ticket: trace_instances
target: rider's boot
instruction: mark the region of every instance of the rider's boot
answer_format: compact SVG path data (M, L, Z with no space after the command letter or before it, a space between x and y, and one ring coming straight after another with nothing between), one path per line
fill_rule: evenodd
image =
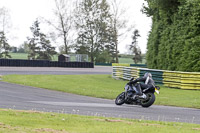
M140 99L138 98L146 99L147 96L143 93L142 95L135 94L132 98L135 99Z
M139 98L147 99L145 98L147 97L143 92L143 95L139 96Z

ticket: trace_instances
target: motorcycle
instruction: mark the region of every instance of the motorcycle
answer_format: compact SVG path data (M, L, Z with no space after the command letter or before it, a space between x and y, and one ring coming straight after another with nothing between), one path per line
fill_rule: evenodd
M121 105L125 103L126 104L137 105L141 105L142 107L146 107L146 108L151 106L155 101L155 97L154 93L156 92L157 94L161 93L159 92L160 88L159 86L155 86L155 88L151 88L143 89L141 87L143 94L143 95L141 98L140 96L138 97L135 95L136 91L135 91L138 84L139 83L134 83L136 84L130 85L126 84L125 88L124 89L125 91L120 94L116 97L115 104L117 105ZM135 78L131 78L131 80L129 81L131 81Z

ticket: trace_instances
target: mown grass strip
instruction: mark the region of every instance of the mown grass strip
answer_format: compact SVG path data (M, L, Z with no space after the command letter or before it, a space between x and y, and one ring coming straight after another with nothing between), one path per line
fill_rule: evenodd
M133 56L127 55L129 56L124 55L121 55L120 59L119 57L119 63L125 63L134 64L132 57ZM11 55L12 59L28 59L28 54L26 53L8 53ZM58 61L58 55L54 55L52 59L54 61ZM138 63L145 64L146 63L146 59L144 59L144 54L143 57L142 62L140 62Z
M118 94L122 92L125 85L128 81L117 80L113 79L110 75L6 75L4 76L3 77L3 81L30 86L60 91L71 93L88 96L104 98L109 99L115 99ZM174 89L161 86L160 95L156 95L156 103L154 104L161 105L179 106L181 107L200 108L200 91L190 90L186 90Z
M159 122L139 120L121 119L111 118L99 117L85 116L66 114L48 113L29 111L20 111L12 110L0 109L0 132L13 133L20 133L24 132L33 133L43 133L47 132L58 133L134 133L139 133L143 132L154 133L169 133L169 132L173 133L180 132L178 133L184 132L191 133L200 132L200 125L194 124L181 123L169 122Z

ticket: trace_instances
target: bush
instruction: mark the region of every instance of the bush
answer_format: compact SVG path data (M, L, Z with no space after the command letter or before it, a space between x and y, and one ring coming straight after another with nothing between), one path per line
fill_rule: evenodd
M147 14L151 11L153 22L151 31L149 35L148 43L147 50L148 48L147 55L147 64L149 68L162 69L170 70L185 71L195 71L200 72L200 5L199 0L183 1L185 0L176 0L176 6L169 6L169 3L165 5L169 8L162 7L166 4L160 4L163 2L154 3L149 0L146 0L149 2L149 6L146 12Z

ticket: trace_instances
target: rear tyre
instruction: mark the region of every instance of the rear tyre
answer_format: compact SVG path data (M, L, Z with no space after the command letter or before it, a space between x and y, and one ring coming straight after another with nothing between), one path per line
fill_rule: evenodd
M121 105L125 103L125 92L121 92L123 93L119 94L115 100L115 104L117 105Z
M154 93L146 93L147 99L141 101L141 106L144 107L150 107L155 101L155 97Z

